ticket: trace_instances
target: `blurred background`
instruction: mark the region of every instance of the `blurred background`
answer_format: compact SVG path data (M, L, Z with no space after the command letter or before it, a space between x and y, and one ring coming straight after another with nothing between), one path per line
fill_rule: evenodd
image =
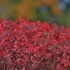
M10 20L10 19L14 20L18 18L19 17L21 17L25 19L26 18L27 18L31 21L41 20L41 22L47 21L51 23L57 23L59 25L64 25L68 27L70 27L70 0L0 0L0 19L6 19Z

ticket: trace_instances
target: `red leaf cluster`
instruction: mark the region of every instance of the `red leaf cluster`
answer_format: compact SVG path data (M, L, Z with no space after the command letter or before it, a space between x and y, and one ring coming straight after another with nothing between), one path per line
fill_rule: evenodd
M43 24L39 21L34 22L30 22L27 20L21 19L19 18L18 20L14 21L0 20L0 70L70 70L70 29L66 28L63 27L65 26L57 27L59 26L55 24L49 25L49 23L48 22L44 22Z

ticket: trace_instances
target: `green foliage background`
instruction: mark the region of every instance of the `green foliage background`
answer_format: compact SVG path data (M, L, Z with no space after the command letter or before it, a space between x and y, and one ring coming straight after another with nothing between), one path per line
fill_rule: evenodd
M64 25L68 27L70 27L70 0L0 0L0 19L13 19L11 20L16 19L19 17L26 18L27 18L32 21L41 20L42 22L47 21L51 23L56 23L60 25Z

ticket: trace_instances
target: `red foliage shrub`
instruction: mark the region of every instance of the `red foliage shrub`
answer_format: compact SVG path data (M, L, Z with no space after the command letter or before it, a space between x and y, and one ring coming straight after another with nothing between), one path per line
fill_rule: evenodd
M13 21L0 20L0 70L70 70L70 29L66 28L63 27L65 26L61 26L59 29L58 25L54 24L50 25L49 24L48 22L44 22L43 24L39 21L34 22L30 22L26 20L20 19L21 18L17 19L19 20Z

